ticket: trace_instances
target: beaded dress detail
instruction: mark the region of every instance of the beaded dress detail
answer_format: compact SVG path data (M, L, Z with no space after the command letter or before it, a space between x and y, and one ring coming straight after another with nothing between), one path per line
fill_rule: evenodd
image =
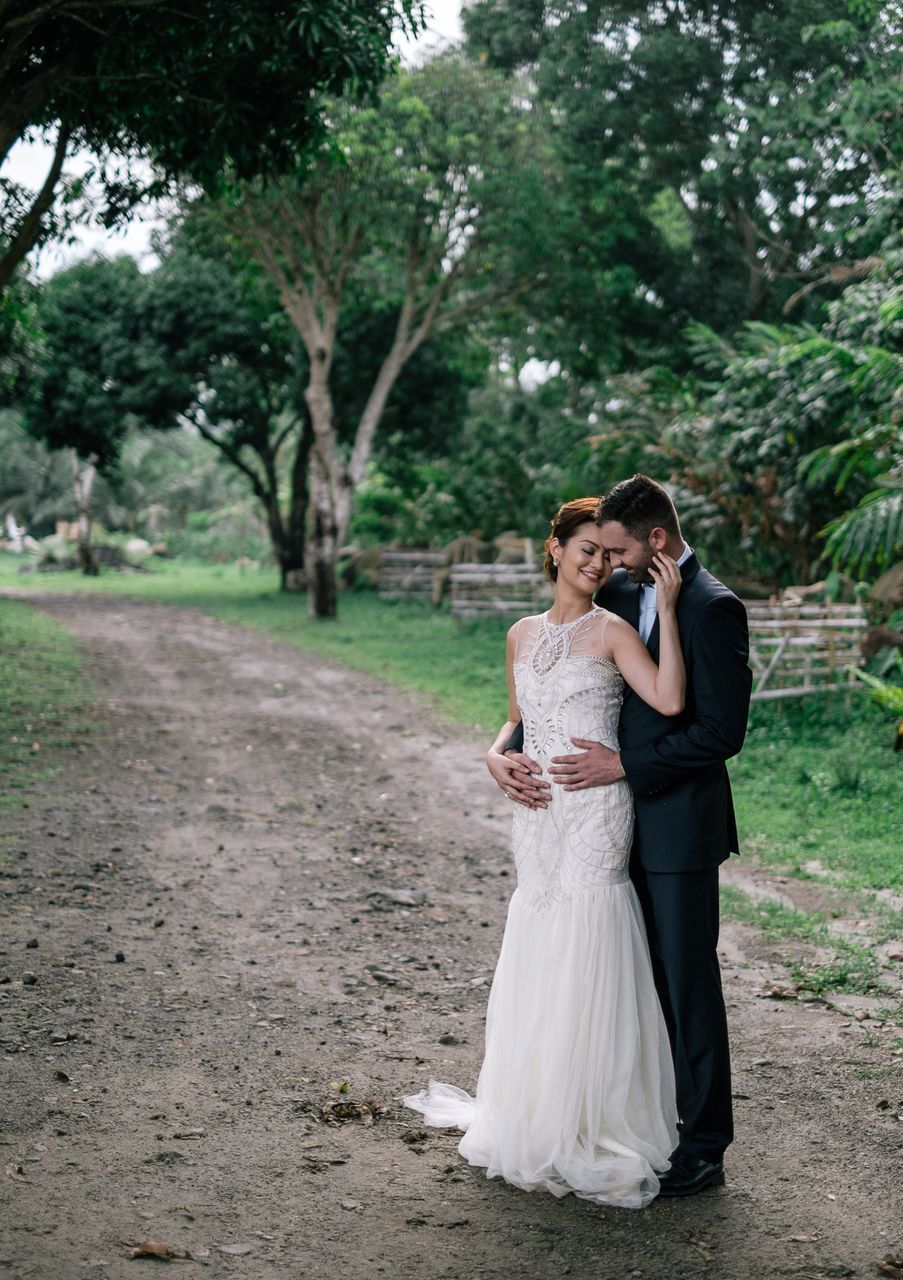
M568 792L555 784L545 811L514 805L513 850L517 878L487 1009L485 1054L475 1098L456 1086L431 1081L428 1090L404 1100L431 1124L466 1130L458 1150L469 1162L526 1190L542 1188L560 1197L570 1192L597 1203L640 1209L658 1193L658 1177L677 1141L673 1072L666 1030L656 995L640 907L628 873L633 824L632 795L623 782ZM515 626L515 686L524 729L524 751L547 771L553 756L577 753L573 738L602 742L616 749L623 681L605 646L605 631L611 614L595 606L584 616L556 627L545 614L523 619Z

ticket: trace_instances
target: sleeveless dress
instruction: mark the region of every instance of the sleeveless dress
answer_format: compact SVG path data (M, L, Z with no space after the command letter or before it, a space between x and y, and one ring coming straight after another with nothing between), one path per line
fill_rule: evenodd
M431 1081L427 1090L404 1101L423 1115L427 1124L466 1130L458 1152L472 1164L525 1190L544 1189L559 1197L569 1193L602 1205L642 1208L658 1194L658 1178L677 1142L673 1068L665 1024L656 995L640 906L628 873L633 824L632 794L626 782L569 792L553 784L551 802L546 811L514 806L513 850L517 876L487 1010L485 1055L474 1097L453 1085ZM522 619L515 627L515 686L524 729L524 751L547 770L552 756L574 753L572 738L600 741L616 749L623 682L603 643L609 612L594 606L588 615L556 627L543 615Z

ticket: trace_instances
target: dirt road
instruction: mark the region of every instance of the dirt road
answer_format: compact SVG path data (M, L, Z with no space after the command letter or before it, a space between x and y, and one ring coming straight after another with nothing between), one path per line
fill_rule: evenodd
M482 769L481 744L433 716L414 698L249 631L165 606L80 596L38 602L79 639L99 697L102 720L90 741L1 831L0 1039L3 1047L0 1274L18 1278L129 1277L167 1265L185 1274L291 1280L303 1277L591 1277L595 1280L875 1276L877 1259L903 1249L900 1203L903 1084L889 1042L834 1008L762 999L763 986L780 975L746 931L725 930L724 972L733 1038L738 1139L729 1152L727 1187L634 1214L515 1190L460 1163L454 1134L424 1129L398 1100L433 1076L472 1087L480 1059L483 1013L511 886L505 804ZM199 1261L131 1261L125 1242L163 1241Z

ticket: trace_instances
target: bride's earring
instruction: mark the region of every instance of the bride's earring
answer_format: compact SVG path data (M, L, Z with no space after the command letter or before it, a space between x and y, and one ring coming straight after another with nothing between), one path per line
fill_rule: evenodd
M559 567L559 563L557 559L553 561L553 567L557 569Z

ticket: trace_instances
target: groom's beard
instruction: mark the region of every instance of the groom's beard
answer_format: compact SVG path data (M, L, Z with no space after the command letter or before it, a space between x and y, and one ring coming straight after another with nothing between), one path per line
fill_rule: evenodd
M630 581L634 583L642 583L655 585L656 581L655 576L651 573L650 568L654 558L654 551L650 550L648 553L637 566L625 566Z

